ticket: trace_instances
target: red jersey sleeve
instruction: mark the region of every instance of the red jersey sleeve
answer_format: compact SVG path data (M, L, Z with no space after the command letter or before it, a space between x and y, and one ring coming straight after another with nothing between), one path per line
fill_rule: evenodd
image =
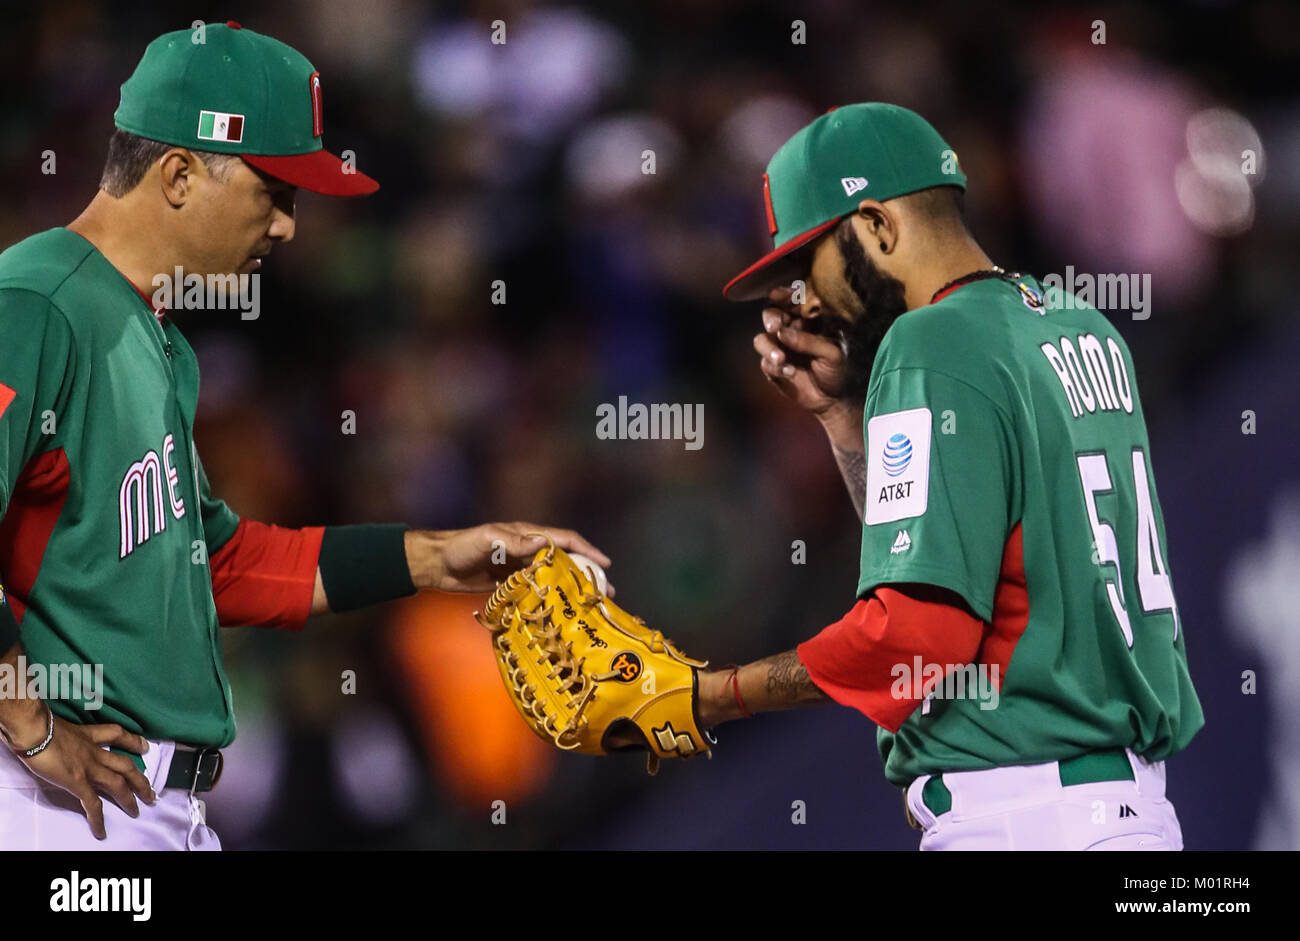
M241 519L233 535L209 560L219 624L228 625L250 625L302 630L310 613L324 527L287 528Z
M897 669L901 663L910 677L917 656L923 664L967 664L975 661L986 625L970 612L942 602L919 600L892 588L880 586L869 597L861 600L842 618L796 648L797 654L815 684L836 702L858 709L885 729L895 733L922 700L914 697L911 683L899 684ZM940 679L936 676L921 687L927 695Z

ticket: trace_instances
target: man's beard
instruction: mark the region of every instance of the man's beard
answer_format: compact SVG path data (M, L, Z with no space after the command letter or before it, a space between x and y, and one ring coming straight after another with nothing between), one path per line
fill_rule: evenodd
M872 367L883 338L896 319L907 311L903 282L883 273L872 263L850 225L845 224L836 231L836 242L845 260L845 280L862 305L862 313L852 322L836 316L832 328L836 331L846 352L843 397L864 400L870 382Z

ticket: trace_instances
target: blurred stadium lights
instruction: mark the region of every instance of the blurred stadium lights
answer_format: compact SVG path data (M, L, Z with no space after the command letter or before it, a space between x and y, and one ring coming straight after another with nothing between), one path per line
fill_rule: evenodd
M684 148L679 135L666 123L649 115L635 114L602 119L581 130L566 154L565 165L570 187L584 197L597 202L615 199L654 180L669 175L676 166ZM644 168L646 151L653 152L654 174L647 173Z
M760 173L776 150L797 131L817 116L817 112L805 103L787 95L762 95L746 101L728 115L719 128L719 139L737 163L743 166L756 168Z
M1259 134L1245 116L1226 108L1212 108L1198 112L1189 119L1186 130L1188 157L1181 161L1175 170L1175 184L1179 202L1188 218L1199 229L1214 236L1231 236L1247 231L1255 219L1254 187L1262 181L1265 171L1265 153Z

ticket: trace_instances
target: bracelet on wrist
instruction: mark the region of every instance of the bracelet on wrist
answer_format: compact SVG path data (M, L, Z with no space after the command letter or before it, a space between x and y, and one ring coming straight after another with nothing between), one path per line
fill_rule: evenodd
M47 714L47 726L45 738L38 744L30 748L24 748L14 744L8 733L4 733L4 738L14 752L19 753L28 758L33 757L46 749L52 740L54 729L54 713L47 703L42 702Z
M732 687L734 697L742 716L746 718L753 718L753 714L747 708L742 698L739 690L738 675L739 665L735 664L728 664L723 668L732 670L724 685L724 690L728 684Z

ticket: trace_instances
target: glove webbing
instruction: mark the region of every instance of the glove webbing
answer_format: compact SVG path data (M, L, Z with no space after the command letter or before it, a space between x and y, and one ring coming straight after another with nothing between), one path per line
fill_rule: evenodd
M489 598L479 622L496 635L494 640L510 669L509 676L519 700L533 715L535 727L551 736L557 747L568 751L578 746L580 742L563 740L587 725L583 712L595 696L596 685L620 675L617 669L588 677L581 671L586 658L572 659L572 641L561 642L558 628L552 621L554 606L545 606L544 601L551 588L538 585L532 576L539 566L554 564L553 545L547 555L534 560L529 566L510 575ZM537 696L535 687L527 682L527 670L519 664L520 652L513 650L507 632L499 625L512 623L516 614L523 621L522 630L529 637L524 650L537 650L542 655L536 662L541 666L551 665L547 680L561 679L556 690L571 693L565 707L576 711L563 728L558 728L555 716L548 712L545 700ZM510 596L526 583L544 605L532 612L521 611ZM588 593L580 587L579 605L587 609L600 602L599 592ZM528 625L540 625L536 632Z

